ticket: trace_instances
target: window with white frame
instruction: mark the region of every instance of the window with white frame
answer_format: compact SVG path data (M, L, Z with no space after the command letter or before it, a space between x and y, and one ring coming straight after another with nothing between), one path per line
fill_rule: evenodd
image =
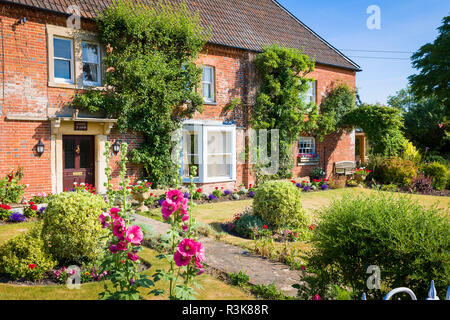
M82 41L82 52L83 74L83 84L89 86L101 86L100 76L101 78L100 59L100 47L98 44Z
M74 83L74 70L73 47L73 40L69 39L54 37L53 40L53 52L54 78L55 82L66 83Z
M308 90L307 92L302 94L302 97L305 103L309 104L310 103L316 103L317 84L318 83L314 80L310 80L307 82L308 86Z
M299 142L299 154L302 155L314 155L315 153L315 139L312 137L300 137Z
M202 92L203 98L205 102L215 102L215 68L211 66L203 66L202 79Z
M214 182L235 180L236 174L236 155L235 151L236 147L236 131L235 126L204 125L200 124L192 125L188 124L183 126L182 145L182 175L185 181L187 181L194 165L198 168L197 175L195 178L196 182Z

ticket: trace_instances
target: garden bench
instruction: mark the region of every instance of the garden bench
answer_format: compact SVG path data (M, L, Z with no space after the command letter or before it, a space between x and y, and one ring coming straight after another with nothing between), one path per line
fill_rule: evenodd
M353 161L338 161L340 162L335 162L334 169L334 173L337 175L343 175L347 176L348 175L352 175L354 170L356 167L356 163Z

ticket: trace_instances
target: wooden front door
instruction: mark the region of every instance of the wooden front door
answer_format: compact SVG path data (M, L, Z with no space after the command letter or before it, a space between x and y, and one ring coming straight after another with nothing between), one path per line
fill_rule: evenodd
M75 181L78 185L82 183L95 185L95 167L94 158L95 160L94 151L94 136L69 136L63 135L63 191L70 191L73 187Z

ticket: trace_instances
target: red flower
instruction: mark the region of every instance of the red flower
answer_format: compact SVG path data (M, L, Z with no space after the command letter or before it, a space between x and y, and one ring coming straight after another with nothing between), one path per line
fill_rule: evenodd
M218 188L220 187L215 187L216 190L220 189Z
M250 184L249 187L252 188L252 184Z
M39 210L38 209L37 206L33 204L33 205L30 206L31 209L35 211Z
M125 263L125 260L122 259L121 262L124 263Z
M264 229L268 229L268 226L266 225L263 226Z
M314 230L317 226L313 224L314 225L310 225L309 228L310 230Z
M29 201L29 205L34 205L34 202L33 201Z
M241 217L236 217L235 220L239 220L240 218Z
M34 269L36 266L36 264L30 264L28 265L29 269Z
M200 188L196 190L197 193L201 193L202 191L202 189Z
M11 182L13 178L13 175L8 175L8 182Z

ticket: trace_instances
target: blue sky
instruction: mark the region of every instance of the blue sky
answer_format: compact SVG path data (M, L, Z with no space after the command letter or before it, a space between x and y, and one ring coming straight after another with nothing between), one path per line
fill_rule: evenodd
M426 43L434 41L438 34L437 28L441 25L442 18L450 13L450 1L446 0L320 0L313 1L297 0L278 0L281 4L315 32L336 48L358 50L415 52ZM359 89L362 102L372 103L379 102L385 104L388 96L407 86L407 76L418 72L412 67L410 59L411 53L400 53L349 51L341 51L363 68L362 72L357 73L356 84ZM370 15L365 12L370 5L376 5L380 8L381 16L381 30L368 30L366 22ZM401 58L406 60L372 59L357 57Z

